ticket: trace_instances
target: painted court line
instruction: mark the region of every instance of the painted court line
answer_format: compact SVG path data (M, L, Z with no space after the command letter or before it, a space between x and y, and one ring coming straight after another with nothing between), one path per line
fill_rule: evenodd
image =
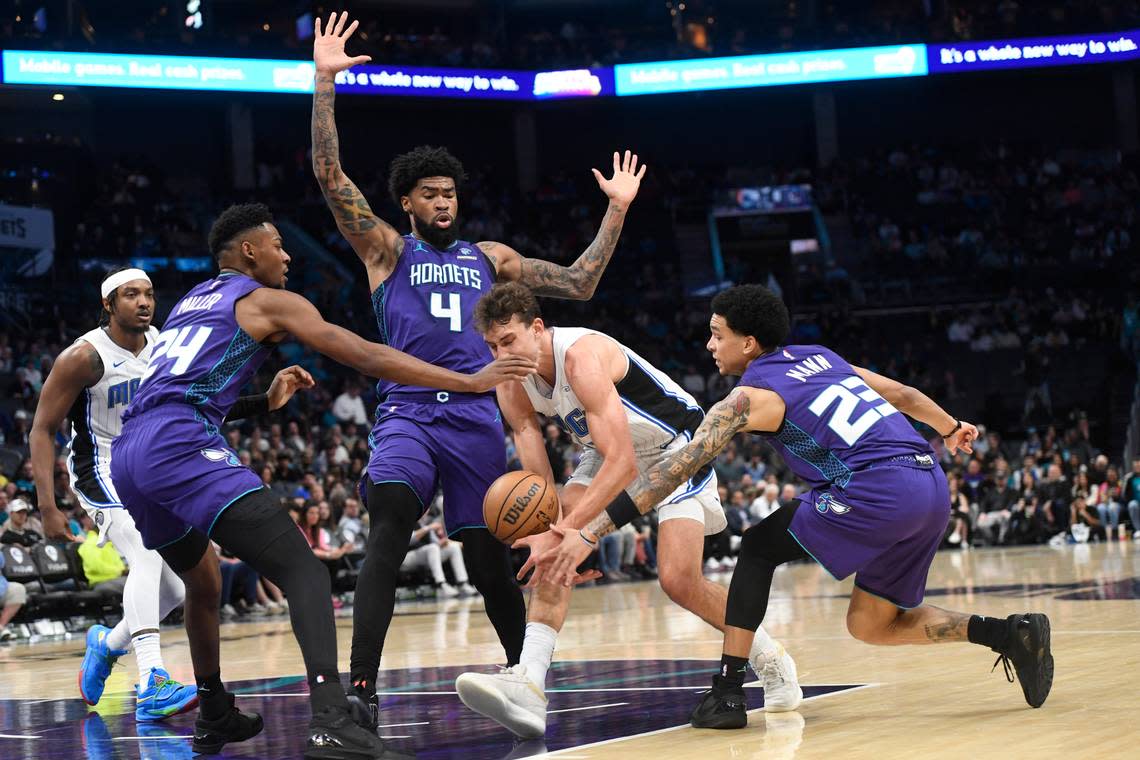
M619 706L623 706L629 704L628 702L619 702L599 705L595 705L571 708L567 708L556 710L547 710L548 714L563 713L578 711L600 709Z
M141 737L137 736L133 737L112 737L111 741L140 741L163 740L178 740L193 739L193 735L167 735L163 736L157 736Z
M34 735L26 735L4 734L0 734L0 739L39 739L44 737Z
M624 741L675 731L691 727L687 724L651 731L633 734L626 736L580 745L550 752L546 755L552 757L571 758L576 756L572 754L580 750L602 746ZM865 689L879 687L880 683L870 683L842 691L836 691L804 698L804 702L820 699L839 694L846 694ZM764 708L748 711L752 714L762 712Z
M415 722L395 724L389 724L377 726L378 730L380 728L403 727L408 726L429 725L430 721L424 721L422 722Z

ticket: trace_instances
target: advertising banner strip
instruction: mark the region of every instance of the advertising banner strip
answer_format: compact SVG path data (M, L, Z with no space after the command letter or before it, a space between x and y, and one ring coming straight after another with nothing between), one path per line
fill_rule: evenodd
M932 44L927 46L929 72L935 74L982 70L1027 68L1105 63L1140 59L1140 29L1113 33L956 43L952 44Z
M108 54L5 50L2 56L4 84L174 89L241 92L312 93L315 70L311 61ZM611 69L586 69L563 71L522 71L365 65L337 74L338 91L376 95L405 95L434 97L527 100L604 96L613 94L613 77Z
M615 70L615 89L618 96L685 92L883 78L922 76L927 74L927 58L924 44L890 46L786 53L616 65Z

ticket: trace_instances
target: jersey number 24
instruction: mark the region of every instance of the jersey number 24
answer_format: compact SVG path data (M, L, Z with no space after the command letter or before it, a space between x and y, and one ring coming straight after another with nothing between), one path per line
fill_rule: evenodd
M879 420L898 412L895 408L872 389L859 376L852 376L836 384L829 385L809 405L810 411L820 418L838 400L838 404L828 420L828 427L851 446ZM875 404L872 408L855 417L861 401Z

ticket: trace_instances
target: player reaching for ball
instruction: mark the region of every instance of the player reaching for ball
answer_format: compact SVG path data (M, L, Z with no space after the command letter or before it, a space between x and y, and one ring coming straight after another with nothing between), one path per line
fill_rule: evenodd
M458 239L459 190L466 174L461 163L445 149L421 146L392 160L387 189L410 223L411 234L403 235L373 212L364 195L343 170L334 113L336 73L370 60L367 56L348 56L344 47L359 23L334 12L323 27L319 19L315 22L314 59L316 74L311 125L313 169L337 225L365 268L382 342L424 360L462 372L485 365L491 357L470 323L475 303L497 281L518 281L536 288L541 295L583 300L590 299L614 251L630 204L635 200L645 168L634 154L615 155L611 179L594 169L594 176L609 202L597 236L569 267L525 256L505 244L489 241L470 243ZM447 394L432 386L388 381L378 385L379 404L364 489L372 527L357 583L350 664L354 711L377 718L376 684L382 649L393 615L398 571L417 521L438 488L443 491L445 522L449 537L460 542L472 583L483 596L486 613L501 641L508 664L519 661L526 607L512 573L507 548L486 532L480 502L490 483L507 470L500 414L490 394Z
M948 451L970 451L978 432L973 425L957 420L919 390L851 364L822 345L786 345L790 318L781 299L760 285L744 285L725 290L713 299L708 346L722 374L742 376L735 390L712 408L692 440L646 471L628 491L623 491L584 529L576 523L549 532L563 537L556 549L528 559L545 578L567 585L599 537L630 521L712 461L738 432L761 434L812 489L745 532L729 592L721 668L690 717L693 727L742 728L748 723L742 681L753 634L764 619L775 568L790 561L813 559L839 580L856 573L845 623L857 640L879 645L967 642L992 648L1011 683L1015 672L1028 705L1040 708L1051 690L1054 669L1048 616L1037 613L1014 614L1002 619L950 611L922 603L929 568L945 533L950 514L948 484L929 443L919 436L900 411L943 433Z
M476 305L475 320L494 356L537 359L539 371L521 382L502 383L497 390L500 406L513 431L522 467L554 481L535 412L557 419L585 449L581 462L562 492L562 525L585 525L643 472L685 446L704 418L704 412L689 393L629 349L608 336L590 329L546 327L533 294L521 284L498 284ZM551 582L539 582L533 590L520 663L495 675L464 673L455 682L464 704L527 739L544 735L546 724L545 678L569 604L570 589ZM661 586L669 597L719 630L723 630L728 590L704 578L702 571L703 536L718 533L727 526L712 466L706 466L656 501L659 522L658 566ZM749 661L764 683L766 708L773 711L794 710L803 698L792 657L760 629L752 644ZM555 533L544 533L519 540L534 552L557 546L561 539Z

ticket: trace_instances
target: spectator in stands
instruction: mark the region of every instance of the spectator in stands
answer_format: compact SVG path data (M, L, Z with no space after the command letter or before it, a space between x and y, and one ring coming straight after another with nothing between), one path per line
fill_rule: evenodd
M1125 481L1122 491L1124 500L1126 498L1129 517L1133 531L1132 538L1140 541L1140 457L1135 457L1132 463L1132 470Z
M718 458L713 466L717 474L718 482L725 485L734 484L738 482L744 474L746 470L744 463L739 460L735 447L731 446L726 450L723 458Z
M961 491L961 476L953 472L948 479L951 512L950 519L951 532L947 538L947 542L952 545L968 548L972 539L972 511L965 495Z
M4 554L0 551L0 642L10 641L16 635L7 627L22 606L26 603L27 597L26 589L23 584L8 581L2 572L5 564Z
M744 494L742 490L736 489L732 493L729 504L725 505L725 511L728 524L728 529L733 537L742 537L744 533L752 524ZM738 544L738 540L732 543Z
M332 409L333 415L343 423L351 423L363 425L369 423L363 400L360 395L360 389L355 382L350 381L345 384L344 391L335 399Z
M1104 482L1097 486L1096 509L1100 521L1106 532L1106 540L1123 539L1125 534L1119 518L1122 510L1123 490L1117 468L1108 466Z
M408 551L400 567L401 572L409 572L425 568L429 570L438 596L447 598L477 593L469 581L462 554L461 545L446 538L442 524L430 513L421 519L419 527L413 531ZM446 582L446 578L443 568L444 560L449 563L458 588Z
M998 478L990 487L983 490L978 503L979 511L976 524L979 531L984 532L992 545L1001 545L1005 544L1012 514L1012 508L1018 497L1017 493L1008 487L1007 478Z
M354 497L345 499L343 512L337 526L337 532L341 539L343 544L351 547L350 552L363 552L365 547L368 533L368 524L361 516L359 501Z
M798 502L798 498L796 486L792 483L787 483L783 485L779 501L780 506L786 506Z
M1055 463L1049 465L1047 479L1041 484L1038 495L1040 504L1039 513L1042 527L1048 537L1067 532L1071 523L1071 488L1063 476L1061 466Z
M1077 529L1080 524L1086 527L1089 532L1102 533L1103 521L1097 516L1096 511L1098 488L1090 483L1087 472L1078 472L1074 479L1072 490L1071 523L1070 532L1079 540L1082 531Z
M7 544L15 544L29 548L43 540L42 528L38 526L38 521L30 517L30 506L28 502L20 497L11 501L8 507L9 519L5 525L4 530L0 535L0 543Z
M751 519L752 523L758 523L767 517L779 508L779 487L773 483L766 483L763 489L752 502L750 509Z
M110 541L99 546L99 534L90 516L84 511L80 517L80 522L85 538L78 550L84 573L92 589L116 598L121 599L125 587L127 568L120 554Z
M303 533L313 552L317 557L327 563L338 560L351 550L351 546L345 544L338 547L333 545L332 537L328 530L320 527L321 514L319 504L311 501L305 504L300 525Z

